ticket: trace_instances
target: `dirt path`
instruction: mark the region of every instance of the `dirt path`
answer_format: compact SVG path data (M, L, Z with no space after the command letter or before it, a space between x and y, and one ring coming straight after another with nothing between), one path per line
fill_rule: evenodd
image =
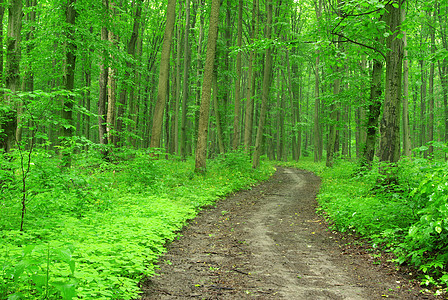
M275 175L268 181L247 191L242 191L219 202L216 208L204 210L182 233L182 237L170 245L167 253L162 260L158 276L143 283L143 299L320 299L384 299L385 297L399 299L431 299L419 293L418 287L414 287L392 269L381 264L372 264L371 256L358 247L352 251L347 247L340 246L348 242L339 235L329 232L315 211L317 204L315 198L320 182L319 178L310 172L285 168L279 168Z

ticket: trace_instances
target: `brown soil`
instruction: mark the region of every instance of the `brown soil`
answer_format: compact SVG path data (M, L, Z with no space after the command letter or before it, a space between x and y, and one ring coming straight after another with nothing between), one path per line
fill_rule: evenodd
M420 287L411 283L407 277L384 259L380 259L366 246L361 242L330 231L321 217L315 213L317 205L315 197L319 188L320 178L307 171L285 168L280 168L271 179L249 190L240 192L220 201L215 208L205 210L184 229L180 238L169 245L167 254L161 259L159 275L142 282L143 299L311 299L382 299L386 298L403 299L436 299L429 294L420 293Z

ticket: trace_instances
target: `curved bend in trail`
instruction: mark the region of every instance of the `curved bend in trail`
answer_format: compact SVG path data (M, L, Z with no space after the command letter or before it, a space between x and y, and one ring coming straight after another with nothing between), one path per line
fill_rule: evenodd
M323 299L382 299L386 297L398 299L424 299L417 289L404 284L405 280L395 275L389 270L373 264L360 255L343 255L340 245L344 243L339 236L327 231L320 218L315 212L317 204L315 199L321 180L311 172L286 168L280 168L270 180L249 190L240 192L219 202L216 208L204 210L182 233L182 237L170 245L167 254L161 259L159 275L143 283L143 299L302 299L306 300Z

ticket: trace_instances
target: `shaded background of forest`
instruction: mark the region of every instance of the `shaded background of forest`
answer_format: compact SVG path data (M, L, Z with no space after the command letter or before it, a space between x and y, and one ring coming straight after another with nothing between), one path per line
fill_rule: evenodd
M207 147L209 156L243 147L248 150L255 146L257 130L264 124L259 150L272 159L284 160L313 155L316 161L322 159L325 152L330 156L353 157L373 159L367 152L378 147L378 123L385 110L383 103L388 91L387 57L396 55L403 63L399 109L394 113L401 123L394 130L401 130L399 154L409 155L412 148L425 147L424 155L443 155L439 150L448 137L447 74L448 70L446 29L447 1L321 1L228 1L221 2L216 54L212 79L211 114ZM85 148L92 144L125 147L148 148L154 131L153 121L158 120L160 142L156 147L181 156L192 155L196 146L211 5L210 1L170 1L174 21L169 42L169 55L161 56L168 7L166 1L93 1L77 0L61 1L11 0L1 2L2 39L1 80L5 88L1 103L1 147L7 151L18 142L28 144L32 141L49 149ZM160 86L165 93L162 111L155 109ZM400 15L396 30L391 29L391 14ZM164 59L168 73L162 86L160 81ZM398 43L400 51L391 51L390 40ZM270 27L268 7L273 8Z

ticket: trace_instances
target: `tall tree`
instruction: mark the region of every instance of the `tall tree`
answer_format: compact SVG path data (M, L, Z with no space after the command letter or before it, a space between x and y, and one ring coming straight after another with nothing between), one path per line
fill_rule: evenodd
M261 154L261 150L263 139L263 133L269 96L271 81L272 66L273 62L271 45L266 47L265 55L264 70L263 81L262 100L259 118L256 138L255 145L252 162L252 168L258 168ZM267 40L271 40L272 28L272 20L273 18L272 13L273 9L272 0L267 0L267 15L266 32L265 37Z
M385 162L394 163L398 161L400 156L400 118L402 74L403 46L403 40L399 38L401 21L401 12L403 1L399 0L399 3L394 2L386 4L386 13L385 18L391 34L386 38L386 45L389 50L386 54L386 62L385 95L383 110L383 116L381 124L380 154L379 152L380 161Z
M108 66L107 68L108 61L107 57L108 55L107 51L104 49L102 54L100 66L99 85L98 111L98 122L99 144L107 144L106 127L106 107L107 99L108 73ZM105 44L108 40L108 30L106 26L101 27L101 39ZM109 15L109 0L102 0L103 7L107 15Z
M122 145L125 141L123 135L125 129L124 123L124 119L130 115L126 115L126 109L127 107L131 113L132 111L131 107L133 102L127 100L133 97L128 97L128 93L132 94L135 82L130 80L131 78L131 71L134 65L132 60L135 59L136 53L136 48L140 30L142 8L144 0L140 0L135 2L135 6L136 5L132 28L131 35L127 44L126 48L128 56L126 63L126 67L124 73L122 77L122 86L121 91L119 97L119 104L116 110L116 129L117 135L114 139L115 146Z
M7 94L4 100L7 108L2 110L0 117L0 124L2 132L0 132L0 147L7 152L11 149L15 136L17 124L17 111L14 103L13 102L13 94L19 90L20 77L21 41L22 15L23 5L21 0L11 0L8 12L8 21L6 45L5 84L6 88L12 92Z
M241 55L242 56L240 49L242 45L242 33L243 11L243 1L239 0L238 5L238 28L237 45L238 49L236 65L236 69L235 92L234 120L233 127L234 132L233 134L232 145L233 149L237 149L239 145L240 135L240 121L241 117L240 98L241 87L242 69L242 64L241 59L242 61Z
M405 30L403 30L403 44L404 52L403 73L403 114L402 118L403 122L403 155L407 156L411 156L411 139L410 135L409 114L409 60L407 46L407 34ZM402 9L402 20L405 21L406 10Z
M320 110L319 112L320 105L320 84L319 71L320 57L319 51L320 50L316 49L315 77L314 94L315 99L314 108L314 124L313 131L314 153L314 161L317 162L321 160L322 156L322 146L321 148L322 140L322 135L320 125ZM315 11L318 22L321 18L322 12L322 0L314 0Z
M208 36L206 58L202 87L200 111L197 144L195 158L195 172L202 173L206 172L206 163L207 143L208 131L209 111L211 96L211 92L215 59L216 48L218 33L219 16L220 4L220 0L212 0L210 16Z
M164 112L166 104L166 100L168 89L169 68L170 58L170 50L173 30L174 28L175 20L176 0L168 0L166 19L166 24L162 47L160 62L159 76L157 100L154 112L153 122L150 146L152 148L160 148Z
M251 50L250 52L248 64L248 76L246 94L245 118L244 139L244 147L247 152L252 144L252 139L253 117L254 108L253 93L255 82L255 75L254 66L256 54L254 50ZM251 27L250 34L250 40L253 44L257 37L258 21L259 0L253 0L252 13Z
M186 0L186 18L185 22L184 45L184 57L183 80L183 88L182 95L183 97L182 102L181 125L180 150L180 156L185 160L186 152L187 128L187 103L189 96L189 75L191 60L191 54L189 38L190 30L190 0Z
M75 8L76 0L68 0L66 8L66 23L67 27L66 34L66 69L64 73L64 86L67 91L73 92L74 88L75 78L76 54L75 25L77 12ZM73 115L74 102L75 100L72 92L64 100L64 105L62 114L62 118L64 119L65 123L62 130L62 134L65 139L66 146L68 146L68 141L73 135L75 129ZM70 151L65 153L65 166L71 166L71 160Z

